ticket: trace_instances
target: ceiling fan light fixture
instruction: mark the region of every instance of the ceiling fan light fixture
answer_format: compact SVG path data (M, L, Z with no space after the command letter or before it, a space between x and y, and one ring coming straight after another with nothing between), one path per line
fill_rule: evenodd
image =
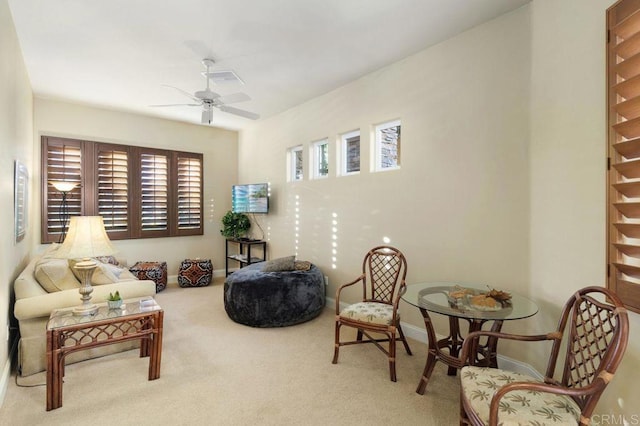
M202 113L202 121L201 119L202 124L211 124L213 117L213 112L211 108L208 108L204 107Z

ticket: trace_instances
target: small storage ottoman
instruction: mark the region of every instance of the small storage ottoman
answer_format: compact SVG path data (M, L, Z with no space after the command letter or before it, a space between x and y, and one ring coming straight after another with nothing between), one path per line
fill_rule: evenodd
M153 280L156 284L156 292L159 292L165 289L167 285L167 266L166 262L146 261L141 261L132 266L129 270L133 274L140 280Z
M208 286L211 282L213 269L211 260L207 259L186 259L181 262L177 280L180 287L195 287Z

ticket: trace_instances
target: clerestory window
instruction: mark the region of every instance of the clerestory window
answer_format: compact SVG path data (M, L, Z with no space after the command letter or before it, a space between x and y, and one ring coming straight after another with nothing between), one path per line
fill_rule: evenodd
M341 135L341 175L347 175L358 174L360 171L360 131L356 130Z

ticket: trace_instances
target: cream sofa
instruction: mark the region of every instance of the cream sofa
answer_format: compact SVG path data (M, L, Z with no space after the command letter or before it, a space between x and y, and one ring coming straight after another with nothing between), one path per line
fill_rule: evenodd
M53 244L43 254L33 258L14 282L14 287L16 300L14 314L19 323L20 337L18 349L18 370L22 377L46 370L46 324L52 310L77 306L81 303L78 289L80 284L65 259L55 259L55 252L60 245ZM118 291L124 299L151 296L155 296L156 287L154 282L149 280L138 280L125 268L101 262L94 273L92 303L105 302L110 292ZM100 347L71 354L66 359L66 364L139 347L138 340Z

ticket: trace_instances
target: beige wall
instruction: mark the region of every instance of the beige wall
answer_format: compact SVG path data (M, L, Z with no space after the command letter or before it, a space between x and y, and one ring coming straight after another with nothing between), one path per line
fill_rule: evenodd
M0 301L0 365L0 401L2 401L10 369L9 354L12 343L7 335L13 304L13 281L27 262L30 249L30 237L36 231L30 223L25 239L18 243L14 241L13 217L14 195L14 161L18 160L27 166L29 172L33 173L32 128L32 92L8 6L6 0L0 0L0 153L0 203L3 207L0 211L2 227L0 227ZM33 177L30 190L33 194ZM16 332L12 331L12 338L16 337ZM34 199L33 195L30 199L32 205Z
M605 285L605 73L604 36L605 10L613 1L564 0L560 2L534 0L531 4L270 119L262 120L240 134L240 182L271 181L274 210L260 221L267 232L272 257L295 253L318 264L330 278L328 295L333 297L337 285L357 275L363 252L386 237L406 253L409 263L409 283L424 280L476 281L528 295L540 305L540 313L529 320L504 325L507 331L545 331L554 328L562 305L573 291L587 285ZM636 366L640 357L639 316L631 313L632 331L629 349L620 371L596 410L603 415L625 415L628 421L640 414L631 402L640 389ZM286 182L286 149L328 136L331 142L331 177L320 181ZM402 119L402 170L395 172L369 173L370 125L398 117ZM363 171L359 176L337 177L335 173L337 135L356 128L363 130ZM500 352L542 370L545 347L502 345ZM417 327L423 324L414 311L405 304L403 318ZM336 269L332 269L332 242L337 241ZM333 233L332 219L335 212L337 224Z
M186 258L211 258L215 269L224 269L224 240L219 233L221 216L230 208L231 188L237 178L237 132L206 126L194 125L81 105L35 98L34 103L34 150L38 162L40 157L40 136L50 135L151 147L204 153L204 175L205 231L203 236L114 241L114 245L131 264L139 260L167 260L170 275L176 274L181 261ZM39 244L40 200L37 200L33 210L34 243ZM34 180L39 182L40 170L34 170Z
M334 297L336 286L358 276L365 251L387 238L408 257L408 282L443 280L477 282L529 294L529 205L528 112L530 60L529 9L521 9L378 71L270 119L261 120L240 134L240 182L271 181L273 212L259 220L268 232L270 258L294 253L317 264L329 278L328 296ZM330 139L330 177L322 180L309 180L307 169L304 182L286 182L286 149L305 143L305 162L309 155L308 143L325 137ZM399 171L370 172L369 161L372 125L396 118L402 119L402 165ZM356 176L336 176L335 170L339 133L361 129L361 173ZM404 308L403 316L422 329L423 324L416 309ZM297 245L295 236L296 207L299 211ZM335 241L337 254L331 253Z
M529 233L528 161L529 10L522 9L364 77L330 93L267 120L262 120L240 134L240 182L271 181L273 212L260 220L267 230L271 257L294 253L317 264L329 278L328 296L333 297L337 285L357 277L364 253L387 238L406 255L409 265L408 282L443 280L478 282L528 293ZM370 172L369 162L372 125L397 118L402 120L402 167L399 171ZM286 182L286 149L304 143L305 165L308 158L310 142L325 137L330 139L330 177L322 180L309 180L308 169L302 182ZM361 132L361 173L356 176L336 176L336 152L340 133L360 128ZM416 309L405 309L403 316L419 327L424 327ZM297 245L295 236L296 207L299 215Z

